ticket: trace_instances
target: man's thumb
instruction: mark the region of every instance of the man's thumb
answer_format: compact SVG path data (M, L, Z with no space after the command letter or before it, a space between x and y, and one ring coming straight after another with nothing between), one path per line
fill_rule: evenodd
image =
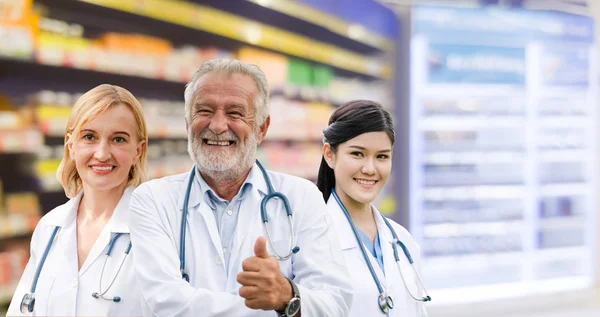
M261 236L255 241L254 252L255 256L259 257L260 258L266 258L270 257L270 255L267 250L266 241L265 237Z

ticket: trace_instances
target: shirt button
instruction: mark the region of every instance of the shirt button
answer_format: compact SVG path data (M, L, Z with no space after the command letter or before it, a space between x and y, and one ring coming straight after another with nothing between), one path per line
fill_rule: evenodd
M71 285L74 289L75 288L78 286L78 282L77 278L74 278L71 283Z
M227 214L231 216L233 212L232 211L230 208L228 211L227 209Z
M220 256L217 255L215 258L215 262L217 265L221 265L222 263Z
M227 250L226 248L222 248L224 249L222 250L223 254L225 254Z

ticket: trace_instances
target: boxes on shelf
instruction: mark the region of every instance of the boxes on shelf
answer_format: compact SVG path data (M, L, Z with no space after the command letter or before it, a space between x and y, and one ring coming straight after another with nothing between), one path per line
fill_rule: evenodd
M39 16L32 11L32 0L0 0L0 35L0 55L4 55L21 58L30 58L33 52L35 39L38 31L37 25L38 25Z
M41 214L39 208L39 203L37 195L33 192L20 192L18 193L13 193L5 194L6 209L8 215L14 215L37 216Z

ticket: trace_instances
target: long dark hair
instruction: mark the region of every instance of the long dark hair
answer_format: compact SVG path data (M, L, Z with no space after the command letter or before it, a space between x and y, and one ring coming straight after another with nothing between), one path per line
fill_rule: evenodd
M360 135L365 133L382 131L387 133L393 146L395 139L394 124L391 115L377 102L366 100L354 100L343 104L334 111L329 120L328 127L323 131L324 135L324 143L329 143L332 152L336 152L339 145ZM317 186L322 193L326 202L329 198L332 190L335 186L335 178L334 171L328 165L323 156L322 158L318 175Z

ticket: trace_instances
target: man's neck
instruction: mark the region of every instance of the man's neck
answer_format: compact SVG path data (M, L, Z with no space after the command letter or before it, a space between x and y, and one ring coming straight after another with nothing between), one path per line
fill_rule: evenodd
M200 172L201 176L210 188L216 193L218 197L226 200L231 202L240 189L249 174L251 169L250 169L238 177L232 178L231 179L219 177L219 172L212 173L208 173Z

